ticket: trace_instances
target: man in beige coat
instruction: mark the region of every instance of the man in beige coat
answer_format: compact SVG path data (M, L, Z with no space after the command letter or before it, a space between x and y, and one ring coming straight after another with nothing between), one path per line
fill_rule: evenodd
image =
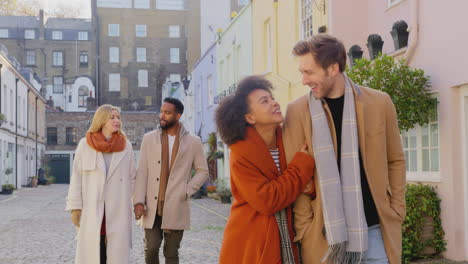
M331 35L319 34L308 40L297 43L292 53L298 58L303 84L311 88L311 92L288 104L284 128L284 142L288 163L305 141L316 162L316 170L313 182L316 189L316 198L303 194L296 200L294 210L295 216L296 240L302 243L303 264L335 263L401 263L402 238L401 227L405 217L405 161L402 149L394 105L386 93L356 85L344 74L346 63L346 54L342 43ZM353 262L344 262L342 258L354 260ZM348 185L350 177L355 186Z
M201 187L208 177L207 163L200 138L193 135L178 121L183 112L183 105L177 98L166 98L161 108L160 117L160 123L161 129L150 132L144 135L141 147L134 193L134 211L136 219L140 219L145 231L145 260L147 264L159 264L159 248L164 238L164 247L163 251L167 264L174 264L179 263L178 251L183 234L183 230L190 229L190 197ZM192 169L196 171L192 178Z

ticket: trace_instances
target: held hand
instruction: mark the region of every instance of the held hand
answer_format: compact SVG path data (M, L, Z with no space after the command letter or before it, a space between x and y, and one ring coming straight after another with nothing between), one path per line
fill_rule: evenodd
M80 227L81 210L77 209L79 210L72 210L71 214L71 218L72 222L76 227Z
M143 216L146 216L146 209L145 211L144 205L139 203L134 206L134 209L135 219L138 220Z
M301 152L306 153L304 154L309 154L308 151L308 145L305 143L302 147L300 151Z

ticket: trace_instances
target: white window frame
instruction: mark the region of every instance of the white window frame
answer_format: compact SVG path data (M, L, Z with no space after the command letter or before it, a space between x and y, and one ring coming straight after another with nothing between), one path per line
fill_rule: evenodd
M1 28L0 31L0 38L9 38L9 29L3 28Z
M134 0L134 8L139 9L149 9L150 7L150 0Z
M64 82L63 76L53 76L53 80L52 78L53 84L53 93L56 94L63 94L63 80ZM62 81L59 81L60 80ZM57 81L59 82L56 82Z
M52 39L55 40L63 40L63 32L58 30L54 30L53 32L52 30Z
M147 25L136 25L135 28L135 36L138 37L147 37Z
M137 49L136 47L136 61L139 62L146 62L147 60L147 49L142 47L138 47Z
M80 51L80 55L79 62L80 65L88 65L89 61L89 55L88 51ZM87 59L84 59L85 58Z
M180 36L180 25L170 25L169 28L169 37L172 38L180 38L181 34Z
M79 32L78 33L78 40L82 41L86 41L89 40L88 36L89 36L87 31L81 31Z
M62 51L53 51L52 55L52 65L58 67L60 67L64 65L64 52Z
M403 149L406 158L406 151L411 150L416 152L416 171L406 170L407 177L407 181L411 181L415 182L419 181L428 182L441 182L440 175L440 130L438 120L437 118L428 124L423 126L418 125L408 131L404 131L401 136ZM405 146L405 138L410 132L415 136L416 142L416 146L410 149ZM432 155L430 150L437 150L438 156L437 162L437 166L438 170L434 171L431 170L432 163L431 155ZM429 150L429 171L423 170L423 150ZM432 141L431 126L437 125L437 146L431 146ZM427 135L429 147L422 147L423 139L423 129L427 129L429 130L429 134ZM410 161L411 161L410 157L405 163L410 164L406 166L411 166Z
M313 1L315 0L301 0L300 5L300 14L301 20L300 18L301 37L302 39L306 39L312 36L313 34ZM308 13L307 17L303 16ZM305 29L308 28L308 30Z
M387 0L387 8L390 8L397 5L403 1L405 0Z
M181 63L180 62L180 49L178 48L170 48L170 63L177 64Z
M36 54L35 50L27 50L26 53L26 65L36 65Z
M31 29L26 29L24 32L24 38L27 39L35 39L35 30Z
M119 47L109 47L109 63L119 63Z
M111 37L119 37L120 35L120 24L108 24L108 36Z
M139 69L141 70L138 70L138 87L148 87L148 70L143 69Z
M185 0L156 0L156 9L167 10L185 10Z
M120 73L109 73L109 91L113 91L120 92Z

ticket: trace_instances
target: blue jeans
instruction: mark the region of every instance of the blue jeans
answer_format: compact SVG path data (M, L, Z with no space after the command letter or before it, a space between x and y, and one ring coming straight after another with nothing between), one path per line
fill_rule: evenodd
M368 249L365 255L362 264L387 264L389 263L385 249L381 232L380 225L374 225L368 228Z

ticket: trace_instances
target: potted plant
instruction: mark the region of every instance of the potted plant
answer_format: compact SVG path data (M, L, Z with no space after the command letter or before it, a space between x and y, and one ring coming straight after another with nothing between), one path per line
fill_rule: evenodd
M231 203L231 198L232 194L230 188L229 188L226 180L224 179L226 178L218 178L217 181L217 185L216 192L219 196L222 203Z
M15 186L11 184L3 184L2 186L2 190L1 194L6 194L8 195L13 193L13 190L15 190Z
M38 183L38 177L36 176L32 176L30 181L30 187L37 187Z

